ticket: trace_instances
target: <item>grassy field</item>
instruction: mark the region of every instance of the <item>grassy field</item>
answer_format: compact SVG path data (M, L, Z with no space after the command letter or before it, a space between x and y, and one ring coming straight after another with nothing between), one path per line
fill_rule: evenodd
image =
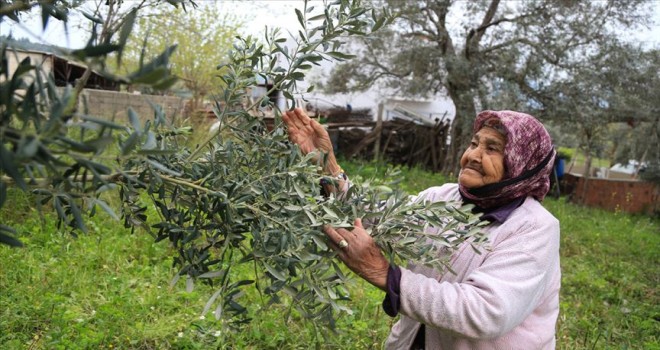
M11 190L9 203L0 211L0 222L16 227L26 247L19 250L0 245L0 349L379 349L393 322L380 308L383 293L356 278L350 283L352 299L348 304L354 313L338 315L337 333L329 334L300 318L296 313L281 305L271 304L256 293L246 294L254 320L238 332L219 332L220 324L210 315L199 314L214 289L199 284L192 293L186 292L182 282L170 287L170 281L176 271L171 267L173 253L164 241L155 245L151 236L138 230L133 235L119 223L101 214L89 220L90 233L76 238L58 229L52 217L46 213L42 216L30 206L30 197ZM561 313L557 327L558 349L660 349L660 300L657 287L660 277L660 219L607 212L580 207L560 200L548 199L543 203L562 223L562 270ZM415 169L402 169L402 188L412 193L447 180L438 175ZM383 175L385 166L344 163L346 170L353 178Z

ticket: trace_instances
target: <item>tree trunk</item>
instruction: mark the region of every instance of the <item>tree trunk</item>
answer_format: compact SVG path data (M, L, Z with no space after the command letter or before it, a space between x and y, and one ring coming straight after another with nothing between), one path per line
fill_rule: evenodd
M374 146L373 155L374 161L378 162L381 158L380 153L381 146L380 146L382 135L382 121L383 105L383 101L378 104L376 130L378 130L377 137L375 141ZM384 153L386 151L387 143L384 149ZM388 142L389 144L389 137Z
M461 89L461 87L452 84L448 84L448 89L449 95L455 105L456 111L454 119L451 125L451 129L450 133L451 137L449 150L442 169L444 173L457 175L460 170L460 158L470 141L472 136L472 127L476 112L474 102L474 94L467 88Z
M591 173L591 140L589 136L587 136L587 144L585 150L585 168L583 172L583 185L582 192L580 196L579 204L585 204L588 192L589 181Z

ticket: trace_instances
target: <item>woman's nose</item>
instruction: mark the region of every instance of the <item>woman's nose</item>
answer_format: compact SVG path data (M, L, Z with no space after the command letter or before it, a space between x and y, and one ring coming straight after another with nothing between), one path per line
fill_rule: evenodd
M482 152L482 148L479 146L470 149L468 153L468 160L471 161L481 162Z

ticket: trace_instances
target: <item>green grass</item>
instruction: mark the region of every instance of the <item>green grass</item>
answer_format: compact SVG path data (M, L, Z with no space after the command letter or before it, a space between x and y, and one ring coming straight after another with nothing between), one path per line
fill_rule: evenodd
M0 246L0 349L223 349L232 347L238 349L380 349L394 320L386 316L380 309L383 293L356 278L349 283L352 299L348 304L354 313L338 315L337 334L326 334L281 304L269 305L267 298L251 291L246 295L254 320L238 332L217 332L223 327L210 313L200 320L200 313L214 289L199 283L190 294L181 281L170 288L170 281L176 272L171 266L173 254L165 242L154 244L151 236L138 230L134 235L103 213L89 220L89 234L75 238L57 228L52 216L46 213L43 218L30 205L30 197L11 190L9 202L0 211L0 222L16 227L26 247L21 249ZM660 238L660 220L580 207L561 200L548 199L543 203L562 223L562 271L561 312L557 327L558 349L660 349L660 301L657 294ZM411 193L445 182L443 177L416 169L403 169L402 188ZM387 166L381 164L341 162L352 179L382 176Z
M560 220L562 233L561 260L562 269L561 312L558 324L558 343L561 349L623 349L660 349L660 300L657 289L660 279L658 268L660 264L660 221L652 218L585 208L568 203L562 200L547 200L545 206Z
M356 181L368 180L372 178L382 178L389 173L393 174L391 179L396 181L401 189L411 194L416 194L423 190L433 186L437 186L452 180L443 175L428 172L417 167L410 168L403 166L393 166L386 163L376 162L364 162L360 163L339 159L339 161L351 180L357 177Z

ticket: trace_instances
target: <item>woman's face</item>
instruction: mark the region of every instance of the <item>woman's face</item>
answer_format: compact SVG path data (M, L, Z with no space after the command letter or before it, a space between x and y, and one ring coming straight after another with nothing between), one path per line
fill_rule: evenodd
M490 127L482 127L473 137L470 145L461 157L461 170L459 176L459 183L468 188L475 188L501 181L505 175L504 158L504 151L506 143L506 139L501 133Z

